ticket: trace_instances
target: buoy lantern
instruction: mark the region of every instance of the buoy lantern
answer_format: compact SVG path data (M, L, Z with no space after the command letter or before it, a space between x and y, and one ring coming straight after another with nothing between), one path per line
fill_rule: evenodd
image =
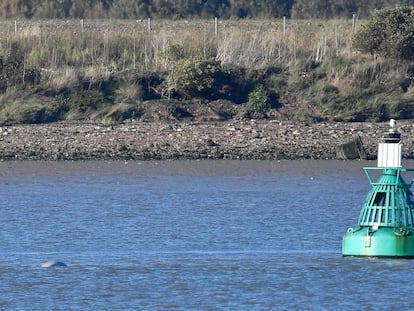
M414 209L413 196L410 189L413 182L407 184L401 176L402 172L414 171L414 169L404 168L401 165L402 152L401 135L396 128L396 121L391 118L389 131L385 132L378 146L378 158L377 167L364 167L365 172L371 184L372 188L368 194L360 212L357 228L349 228L343 238L342 245L342 256L360 256L383 257L414 258ZM379 172L380 178L374 182L372 175L375 171Z

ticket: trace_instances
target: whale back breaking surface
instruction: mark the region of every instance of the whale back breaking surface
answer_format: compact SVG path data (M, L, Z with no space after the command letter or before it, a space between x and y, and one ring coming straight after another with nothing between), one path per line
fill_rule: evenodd
M58 261L48 261L44 263L40 266L43 268L60 267L67 267L67 266L64 262Z

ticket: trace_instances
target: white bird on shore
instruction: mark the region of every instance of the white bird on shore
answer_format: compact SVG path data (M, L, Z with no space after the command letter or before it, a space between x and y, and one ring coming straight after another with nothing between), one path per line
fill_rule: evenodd
M393 131L397 130L396 129L396 127L397 123L395 119L390 119L390 122L389 120L391 129Z

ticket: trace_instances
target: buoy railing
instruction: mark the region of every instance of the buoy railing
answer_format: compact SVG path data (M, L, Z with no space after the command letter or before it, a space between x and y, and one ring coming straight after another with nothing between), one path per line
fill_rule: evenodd
M382 167L363 167L364 171L369 181L372 186L377 185L385 185L383 184L390 185L395 185L399 184L400 176L401 176L401 172L414 172L414 168L404 168L400 167L396 168ZM381 171L385 172L388 171L392 172L396 172L396 177L394 182L392 183L388 183L376 181L374 181L369 171ZM413 179L409 185L408 183L409 186L413 184L414 180Z

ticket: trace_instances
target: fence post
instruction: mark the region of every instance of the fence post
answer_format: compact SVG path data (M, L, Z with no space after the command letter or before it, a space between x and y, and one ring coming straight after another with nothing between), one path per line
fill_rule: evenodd
M136 67L136 32L134 27L134 32L133 37L134 35L133 42L133 68L135 71Z
M84 30L84 19L81 19L81 31L83 34Z
M214 21L215 25L214 23L215 27L215 35L217 38L218 34L218 19L219 18L215 17Z
M151 18L148 18L147 21L147 28L149 34L151 31Z
M356 15L357 14L353 13L352 18L352 24L353 30L355 30L356 24Z
M287 34L286 33L286 16L283 16L283 35Z
M15 33L19 32L18 31L17 19L16 21L15 19L14 23L15 29Z

